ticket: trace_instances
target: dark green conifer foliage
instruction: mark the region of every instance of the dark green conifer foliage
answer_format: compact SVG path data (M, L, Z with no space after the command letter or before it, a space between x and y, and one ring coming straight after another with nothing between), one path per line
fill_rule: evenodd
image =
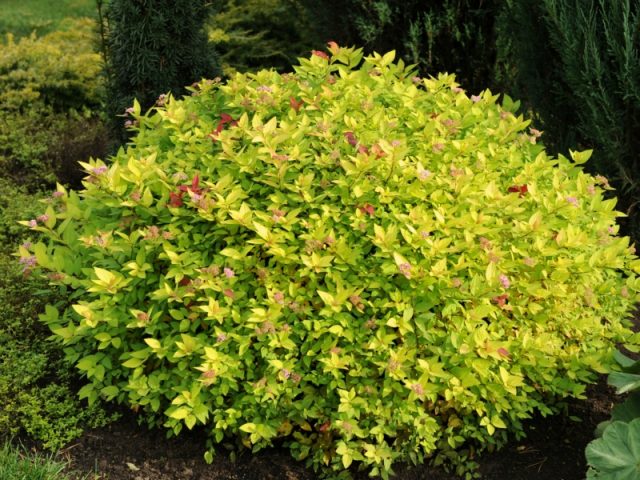
M219 55L219 59L225 74L235 71L252 71L264 68L273 68L280 72L291 71L293 65L297 64L297 57L306 56L311 50L324 48L323 41L315 35L314 18L309 17L308 12L298 0L217 0L215 4L216 12L209 21L211 38Z
M625 226L628 233L640 238L640 2L629 0L509 0L499 21L506 37L510 39L509 56L515 68L514 95L526 100L537 116L539 126L545 131L543 141L557 152L566 152L568 148L591 147L595 149L593 160L586 166L606 176L617 189L620 200L618 208L632 216Z
M422 74L436 74L444 71L455 74L463 87L473 92L478 92L488 87L495 87L496 83L494 72L496 62L495 19L502 2L493 0L302 0L318 21L317 26L325 32L325 40L334 40L341 44L364 46L368 52L375 51L383 53L393 49L407 63L416 64Z
M140 102L143 111L153 106L159 95L170 92L177 96L184 94L184 87L205 77L212 78L219 73L215 55L209 43L204 27L207 20L209 2L205 0L111 0L106 4L105 13L107 28L106 36L107 50L107 72L109 79L107 114L113 123L116 140L126 141L127 135L123 127L125 119L119 116L132 104L134 97Z

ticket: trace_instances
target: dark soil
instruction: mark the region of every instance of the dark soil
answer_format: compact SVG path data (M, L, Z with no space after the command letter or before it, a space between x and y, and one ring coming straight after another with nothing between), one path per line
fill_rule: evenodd
M70 460L73 469L85 475L97 474L100 480L312 480L319 478L301 463L294 461L285 449L270 449L252 455L248 452L239 456L234 464L225 451L221 451L210 466L203 461L204 441L201 434L181 434L179 438L167 440L162 430L151 431L138 426L133 415L125 415L121 420L106 427L88 432L77 441L66 448L62 454ZM569 402L568 415L533 419L527 426L527 438L508 445L501 451L481 456L478 460L482 477L487 480L584 480L586 469L584 455L585 446L593 439L594 430L598 423L607 419L615 396L604 380L588 389L588 400ZM396 469L396 480L459 480L456 476L437 468L425 466L415 467L401 466ZM580 422L569 419L569 415L580 418ZM357 474L358 480L368 478L363 474Z

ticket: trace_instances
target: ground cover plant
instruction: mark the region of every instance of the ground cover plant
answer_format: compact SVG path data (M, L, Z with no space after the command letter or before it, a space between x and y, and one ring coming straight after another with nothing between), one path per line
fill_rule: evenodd
M20 248L21 261L45 272L53 283L71 289L71 309L48 308L43 318L88 381L80 394L93 402L100 397L128 404L151 425L165 425L173 434L205 424L213 444L232 437L256 451L281 439L294 456L342 477L353 462L386 477L395 461L454 458L460 463L470 462L475 450L503 445L509 433L522 435L522 422L537 412L552 413L555 399L583 396L586 384L612 367L614 345L623 341L636 348L639 342L625 320L638 297L640 264L627 238L617 236L615 200L605 200L606 178L588 176L581 168L590 152L573 152L570 159L548 157L527 121L513 114L517 106L506 97L501 107L490 91L468 97L451 75L423 80L389 54L361 58L361 51L330 45L329 53L316 51L289 75L268 71L235 76L226 84L204 80L184 101L167 98L153 111L145 114L136 103L127 114L136 138L107 165L98 159L87 162L83 192L58 187L46 209L23 224L49 239Z

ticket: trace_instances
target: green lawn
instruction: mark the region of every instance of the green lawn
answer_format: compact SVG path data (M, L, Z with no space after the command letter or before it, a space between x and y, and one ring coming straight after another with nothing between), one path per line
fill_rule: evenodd
M97 16L95 0L0 0L0 38L10 32L17 36L25 36L34 31L40 35L58 29L65 29L63 19L70 17Z

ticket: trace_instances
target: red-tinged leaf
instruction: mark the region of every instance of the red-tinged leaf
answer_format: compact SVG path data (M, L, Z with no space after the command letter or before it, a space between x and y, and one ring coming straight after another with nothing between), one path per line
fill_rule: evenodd
M374 206L371 206L373 205L367 203L367 204L364 205L357 208L362 212L362 213L367 214L370 216L374 216L375 210Z
M508 190L509 193L519 193L519 196L522 197L528 192L528 188L526 184L518 186L519 185L514 185L509 187Z
M200 193L199 190L199 176L196 174L193 179L192 182L191 187L192 191L197 192L195 193Z
M234 297L234 293L232 289L225 289L223 292L223 294L229 298L233 299Z
M180 286L186 286L190 284L191 283L191 279L187 278L183 278L179 283Z
M494 297L492 300L494 303L501 307L503 307L506 305L508 297L508 294L502 294L502 295Z
M355 146L356 146L358 142L353 132L349 131L348 131L344 133L344 135L350 145Z
M187 192L189 188L187 185L181 185L177 187L180 192Z
M172 207L176 207L174 208L181 207L183 204L182 197L183 193L182 192L178 193L171 192L170 194L170 198L169 205Z
M504 348L500 347L497 351L501 356L508 358L510 358L510 354L508 350Z
M226 113L222 113L220 114L221 122L223 125L231 122L235 120L228 114Z
M329 421L324 422L318 429L320 432L324 432L328 431L331 425L331 421L327 420Z
M340 48L336 42L334 41L329 41L327 44L329 49L333 55L337 54Z
M302 100L298 101L294 96L290 97L290 105L297 113L303 104L305 102Z
M369 150L368 147L364 146L365 145L360 145L358 149L359 153L365 154L365 155L369 154Z
M317 56L324 59L328 60L329 58L329 56L325 53L321 51L315 50L313 50L311 51L312 55Z
M376 155L377 158L381 158L385 156L386 154L378 144L374 144L371 148L372 152Z

